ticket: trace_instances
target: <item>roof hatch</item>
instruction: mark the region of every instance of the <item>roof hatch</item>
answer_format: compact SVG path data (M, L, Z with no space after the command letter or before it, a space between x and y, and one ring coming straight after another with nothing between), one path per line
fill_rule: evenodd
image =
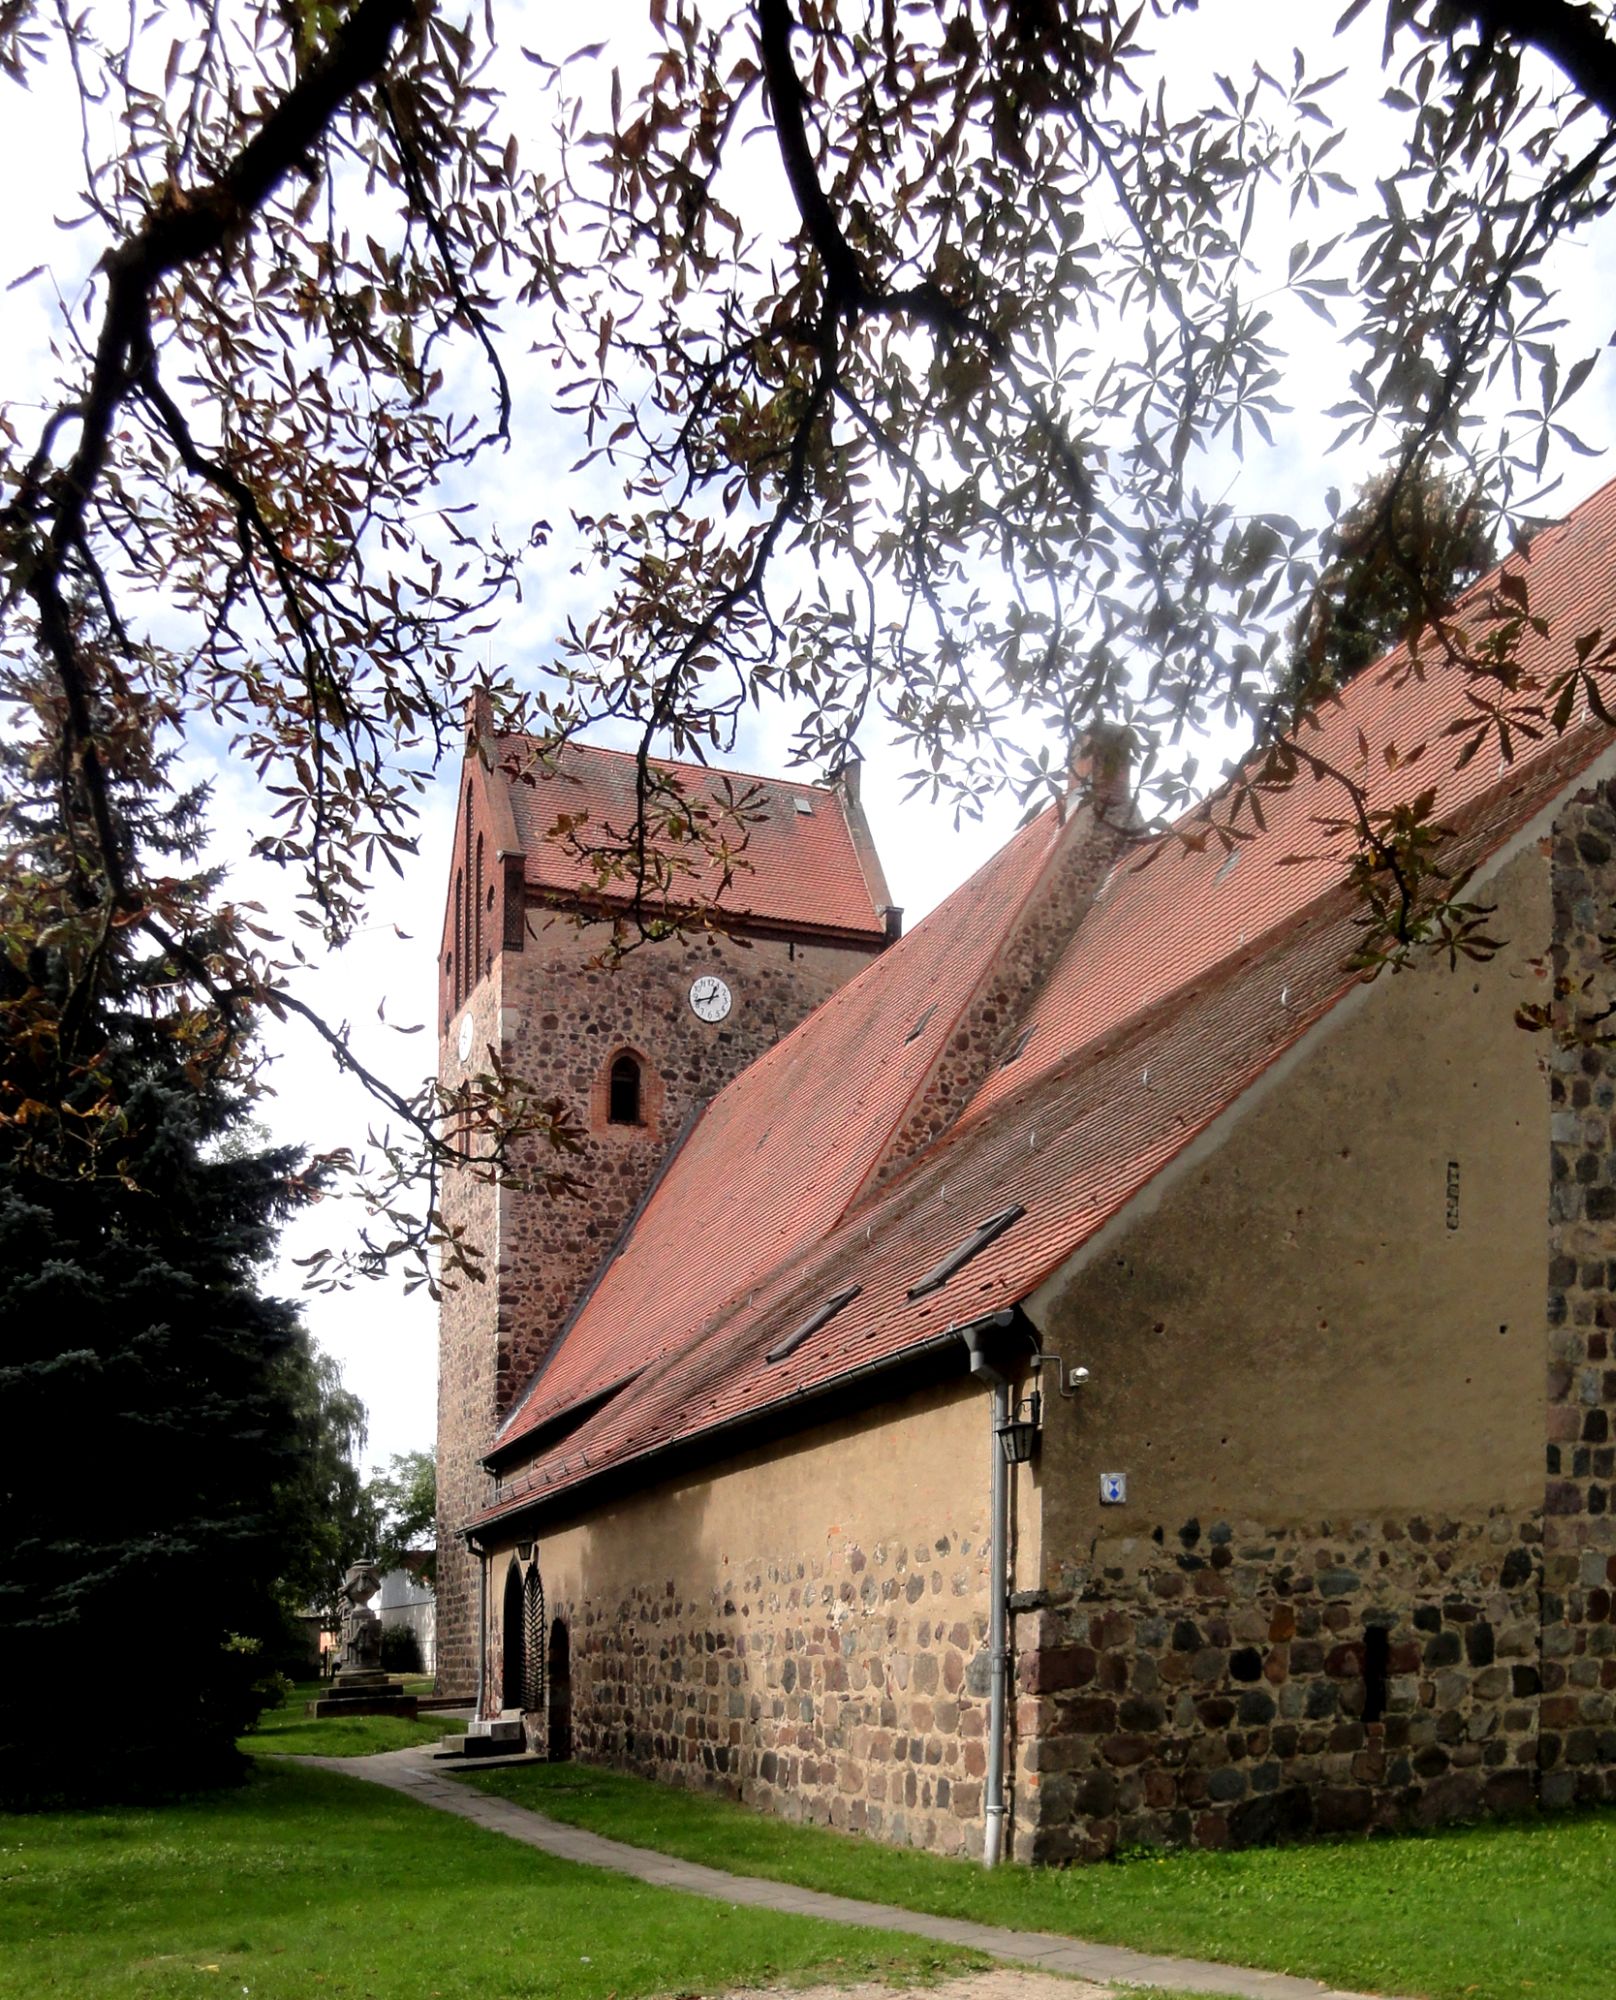
M794 1331L768 1350L765 1358L770 1365L786 1358L822 1328L859 1294L862 1288L855 1285L835 1295Z
M942 1287L962 1268L1006 1231L1027 1212L1024 1205L1016 1203L983 1223L968 1237L951 1251L928 1273L908 1289L907 1298L914 1300Z

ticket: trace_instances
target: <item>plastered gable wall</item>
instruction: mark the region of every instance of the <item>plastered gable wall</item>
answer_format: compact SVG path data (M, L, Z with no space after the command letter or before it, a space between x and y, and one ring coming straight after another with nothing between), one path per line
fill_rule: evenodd
M530 904L521 949L501 948L463 1006L451 1015L440 1046L440 1075L449 1080L484 1067L492 1045L509 1071L559 1098L584 1134L582 1151L561 1158L535 1147L529 1158L538 1172L559 1165L584 1183L581 1194L553 1197L506 1187L495 1193L466 1173L448 1175L442 1202L447 1221L465 1224L489 1263L487 1283L458 1285L441 1307L439 1382L439 1684L443 1692L469 1694L475 1685L476 1574L456 1531L486 1502L492 1488L479 1463L501 1421L520 1396L690 1116L864 965L877 946L716 932L644 946L609 965L605 925L580 925L568 913ZM642 1060L642 1124L610 1124L607 1081L613 1059L626 1051ZM730 1015L717 1025L700 1021L688 1004L692 980L710 970L722 974L734 995ZM458 1053L459 1024L469 1012L473 1025L471 1053L463 1064Z
M1077 1418L1045 1429L1044 1610L1020 1621L1028 1850L1053 1859L1163 1837L1212 1845L1528 1802L1536 1752L1548 1173L1544 1043L1513 1024L1517 1005L1547 998L1549 866L1534 845L1487 884L1508 948L1487 966L1425 966L1378 982L1141 1215L1031 1302L1048 1340L1093 1371ZM1099 1505L1100 1471L1127 1472L1128 1505Z
M570 1641L571 1748L576 1755L680 1784L716 1788L781 1814L945 1852L981 1853L986 1741L986 1549L991 1441L986 1393L965 1379L734 1460L722 1468L600 1503L585 1519L539 1530L536 1552L549 1614L566 1620ZM1027 1580L1037 1577L1036 1492L1025 1474L1017 1498ZM508 1543L490 1557L490 1602L497 1608L512 1550ZM501 1636L491 1620L488 1687L500 1687Z

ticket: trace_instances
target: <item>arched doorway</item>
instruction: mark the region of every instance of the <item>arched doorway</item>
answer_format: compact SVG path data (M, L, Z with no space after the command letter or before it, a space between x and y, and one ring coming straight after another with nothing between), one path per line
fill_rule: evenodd
M569 1634L564 1620L558 1616L551 1624L547 1664L548 1698L547 1731L548 1754L551 1761L567 1761L571 1756L570 1653Z
M520 1565L513 1559L507 1568L503 1596L501 1702L503 1710L522 1708L526 1670L524 1590Z

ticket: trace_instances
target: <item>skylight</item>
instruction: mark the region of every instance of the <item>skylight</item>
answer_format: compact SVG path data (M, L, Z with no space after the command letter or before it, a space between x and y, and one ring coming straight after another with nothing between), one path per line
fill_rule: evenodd
M797 814L801 816L813 816L814 809L811 801L798 795L794 800L794 807Z
M1001 1067L1008 1067L1020 1057L1027 1047L1036 1027L1035 1022L1023 1029L1001 1062Z
M914 1041L923 1031L936 1009L936 1001L928 1005L908 1032L905 1038L906 1044Z
M1026 1213L1025 1205L1017 1204L1004 1210L979 1226L973 1233L951 1251L928 1273L908 1289L907 1298L914 1300L942 1287L984 1249L1005 1232Z
M823 1327L859 1294L862 1288L855 1285L835 1295L817 1310L809 1319L767 1351L766 1360L770 1365L786 1358Z

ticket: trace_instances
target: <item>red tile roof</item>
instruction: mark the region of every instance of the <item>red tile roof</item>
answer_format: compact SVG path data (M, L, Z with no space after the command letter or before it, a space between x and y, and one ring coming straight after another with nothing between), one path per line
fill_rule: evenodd
M694 812L707 812L728 850L728 864L693 844L662 843L675 862L673 899L710 905L723 914L772 926L872 937L884 937L886 889L860 814L839 789L652 759L653 777L672 781ZM624 880L603 882L590 849L619 847L631 840L638 811L638 767L634 755L574 742L546 760L527 737L507 735L495 739L495 769L506 785L525 859L529 887L569 895L599 895L607 902L627 900L631 886Z
M963 1117L896 1179L855 1197L983 970L1000 948L1053 846L1053 814L1038 819L898 946L886 953L715 1099L671 1165L623 1250L495 1444L501 1465L521 1461L520 1440L631 1373L633 1378L578 1428L509 1476L491 1515L511 1510L731 1421L792 1403L866 1365L915 1351L950 1327L1027 1297L1349 989L1360 904L1344 882L1345 847L1320 823L1340 815L1340 786L1312 775L1264 801L1265 828L1229 852L1213 841L1200 853L1168 834L1119 864L1024 1018L1039 1028L1017 1062L990 1072ZM1471 866L1528 823L1611 741L1611 731L1581 714L1564 734L1523 741L1511 765L1486 746L1460 771L1445 728L1470 700L1467 676L1397 654L1360 676L1319 718L1311 747L1364 781L1378 807L1434 784L1456 865ZM1616 483L1534 544L1528 572L1534 610L1554 617L1549 643L1529 634L1519 653L1529 674L1547 667L1616 600ZM1027 1211L938 1290L911 1300L908 1289L983 1222L1017 1203ZM784 1358L771 1364L766 1353L838 1293L857 1285L858 1296ZM1487 582L1464 601L1481 616ZM1201 831L1204 811L1178 830Z

